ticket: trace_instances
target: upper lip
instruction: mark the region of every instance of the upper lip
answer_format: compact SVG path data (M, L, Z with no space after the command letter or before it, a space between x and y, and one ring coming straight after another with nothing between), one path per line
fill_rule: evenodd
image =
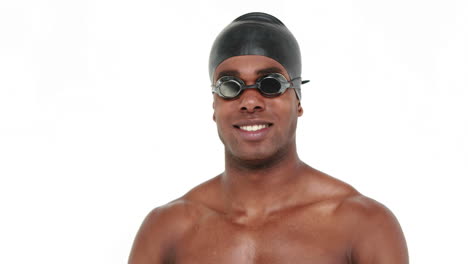
M235 123L233 126L238 128L242 126L260 125L266 125L270 126L274 124L273 123L265 120L255 119L245 119L247 120L242 120Z

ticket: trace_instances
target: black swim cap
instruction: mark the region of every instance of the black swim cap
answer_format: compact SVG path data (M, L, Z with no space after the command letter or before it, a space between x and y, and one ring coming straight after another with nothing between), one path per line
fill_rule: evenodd
M214 72L218 65L225 60L231 57L243 55L262 55L273 59L280 63L287 71L291 80L301 76L301 56L299 46L296 40L292 34L284 24L280 20L273 16L265 13L254 12L242 15L229 24L217 37L212 47L209 60L209 73L211 82L214 82L213 77Z

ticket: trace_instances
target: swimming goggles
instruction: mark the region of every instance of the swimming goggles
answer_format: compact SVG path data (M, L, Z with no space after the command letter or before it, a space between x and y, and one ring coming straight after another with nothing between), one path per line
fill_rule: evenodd
M224 76L218 79L218 80L212 87L212 92L217 94L221 97L225 99L233 99L237 97L246 89L250 88L254 88L258 89L261 94L266 97L275 97L279 96L285 92L289 87L294 89L299 100L301 99L300 84L304 84L310 81L301 81L301 77L295 78L289 81L281 74L277 73L272 73L263 76L258 79L255 84L251 85L245 85L244 81L234 76Z

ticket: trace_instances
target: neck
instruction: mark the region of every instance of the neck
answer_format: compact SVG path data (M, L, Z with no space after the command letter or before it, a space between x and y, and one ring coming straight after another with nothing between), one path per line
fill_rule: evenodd
M222 176L222 183L226 210L228 215L233 221L241 223L254 219L265 219L269 214L295 203L295 199L300 188L301 172L305 166L300 160L297 154L295 143L286 152L274 156L265 160L247 161L239 159L226 152L226 160L225 171Z

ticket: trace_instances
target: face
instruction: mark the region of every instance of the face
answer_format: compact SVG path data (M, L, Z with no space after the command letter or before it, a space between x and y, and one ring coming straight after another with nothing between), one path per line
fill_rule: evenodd
M258 89L245 89L239 97L231 100L225 100L214 93L214 113L213 118L217 125L219 137L225 146L226 154L245 161L256 161L267 160L278 156L282 156L295 148L295 133L298 117L302 115L303 111L293 89L287 89L285 93L277 97L270 98L262 96ZM270 73L280 73L290 80L286 70L280 63L268 57L256 55L244 55L229 58L221 63L215 70L213 84L222 76L234 76L243 80L246 85L252 85L259 78Z

